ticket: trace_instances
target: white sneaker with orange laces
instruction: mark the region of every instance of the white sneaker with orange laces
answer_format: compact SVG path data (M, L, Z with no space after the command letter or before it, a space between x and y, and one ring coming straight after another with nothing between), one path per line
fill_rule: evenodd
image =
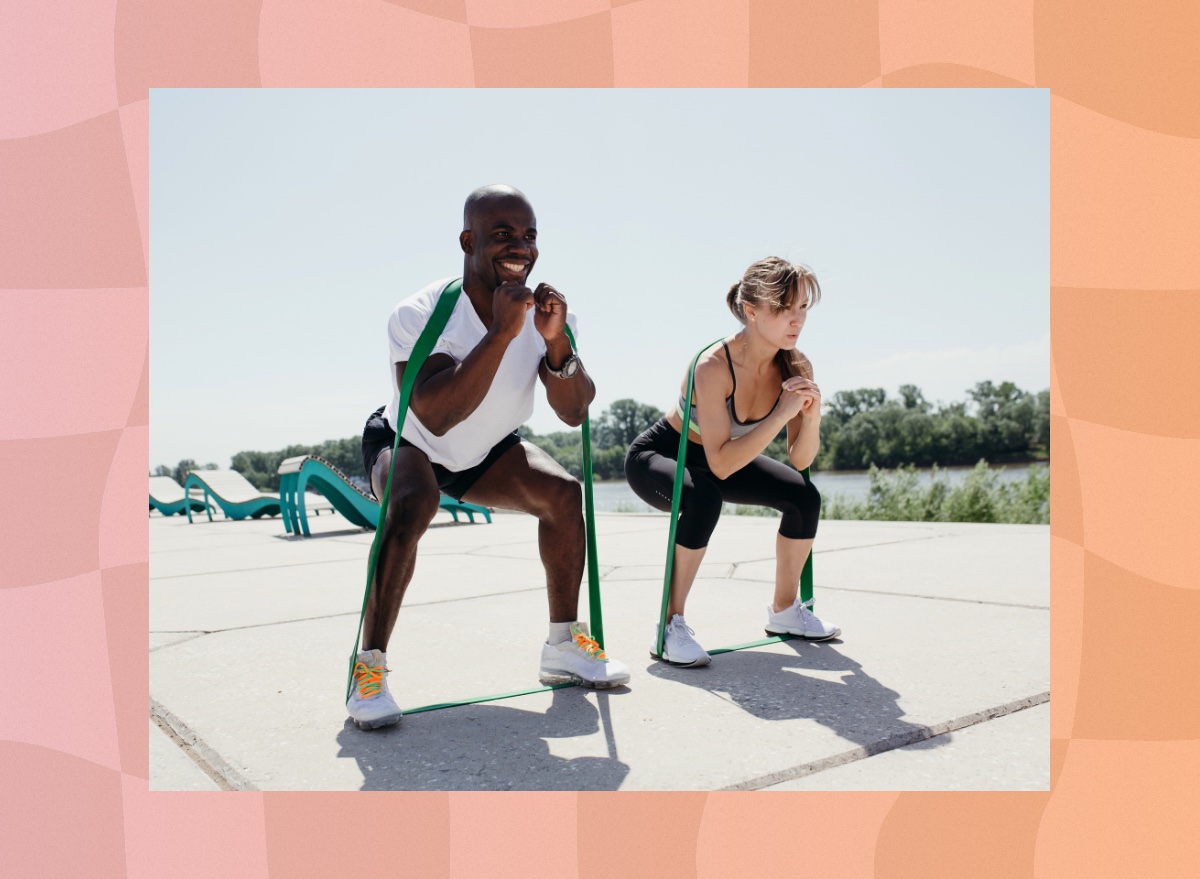
M571 638L556 644L543 644L539 679L543 685L566 683L577 683L589 688L606 689L628 683L631 674L626 664L608 658L597 642L590 637L587 624L583 622L574 622L570 628Z
M400 721L402 713L388 690L386 679L386 654L377 649L358 652L353 672L353 683L350 697L346 705L348 713L360 729L372 729L395 724Z

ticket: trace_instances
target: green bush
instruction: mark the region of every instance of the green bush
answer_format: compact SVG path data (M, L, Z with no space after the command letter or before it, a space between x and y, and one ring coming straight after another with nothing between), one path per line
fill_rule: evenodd
M937 519L943 521L982 522L997 522L997 488L998 476L989 470L986 461L980 460L963 482L949 491Z
M829 519L911 521L937 521L1049 524L1049 472L1047 467L1031 467L1023 482L1001 483L997 472L990 470L986 461L981 460L960 484L952 486L945 474L939 475L936 467L927 482L911 465L890 471L872 467L869 472L870 488L866 501L850 500L838 494L823 498L822 518Z
M1009 483L998 486L997 521L1013 523L1049 524L1050 484L1049 467L1031 467L1028 472L1024 481L1017 483Z

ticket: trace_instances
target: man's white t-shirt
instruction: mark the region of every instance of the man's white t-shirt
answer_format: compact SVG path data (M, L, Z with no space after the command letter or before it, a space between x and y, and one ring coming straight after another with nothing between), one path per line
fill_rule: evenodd
M475 411L439 438L425 427L410 406L402 433L403 438L426 453L431 461L456 472L468 469L480 463L496 443L525 423L533 412L535 387L540 363L546 352L545 342L534 326L534 312L531 308L520 334L510 342L487 393ZM400 393L393 364L409 361L419 336L432 314L438 297L454 278L439 280L400 302L389 319L388 328L393 396L385 412L385 420L394 428ZM459 297L443 331L429 354L448 354L457 362L463 361L487 332L464 290ZM576 316L568 312L568 326L576 334Z

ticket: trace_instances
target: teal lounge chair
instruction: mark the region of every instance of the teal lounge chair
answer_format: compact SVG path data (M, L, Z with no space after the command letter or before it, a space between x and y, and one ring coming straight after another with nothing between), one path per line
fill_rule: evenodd
M194 486L203 490L206 503L211 496L228 519L240 520L248 517L257 518L279 515L282 509L278 495L261 493L238 472L231 470L202 470L189 472L184 486L189 492ZM192 521L191 510L187 509L188 520ZM211 508L208 512L208 519L212 520Z
M149 480L149 511L157 510L164 516L181 515L185 513L185 503L190 503L191 509L198 512L207 509L202 493L192 492L190 501L185 501L186 496L183 488L170 476L151 476Z
M312 497L306 492L309 486L316 488L333 507L349 521L360 527L373 529L377 526L379 515L379 502L358 488L335 466L321 457L308 455L285 459L279 466L282 513L287 531L298 535L311 536L307 521L306 507ZM442 494L439 504L441 508L449 511L457 523L460 511L473 523L475 513L481 513L490 524L490 511L484 507L455 500Z

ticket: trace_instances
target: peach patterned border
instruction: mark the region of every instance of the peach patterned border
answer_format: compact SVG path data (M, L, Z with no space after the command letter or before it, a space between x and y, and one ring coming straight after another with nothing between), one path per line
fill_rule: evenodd
M1200 64L1200 14L1191 0L1155 4L1153 15L1116 0L923 0L252 0L9 0L1 14L0 91L0 351L0 668L0 863L5 876L325 877L350 871L363 875L722 877L780 868L850 877L1200 876L1200 705L1195 696L1200 664L1200 507L1189 488L1200 474L1200 361L1185 354L1200 336ZM147 791L147 541L143 495L147 452L148 88L261 86L852 87L1037 87L1051 90L1053 497L1052 789L1049 793L621 794L152 794Z

